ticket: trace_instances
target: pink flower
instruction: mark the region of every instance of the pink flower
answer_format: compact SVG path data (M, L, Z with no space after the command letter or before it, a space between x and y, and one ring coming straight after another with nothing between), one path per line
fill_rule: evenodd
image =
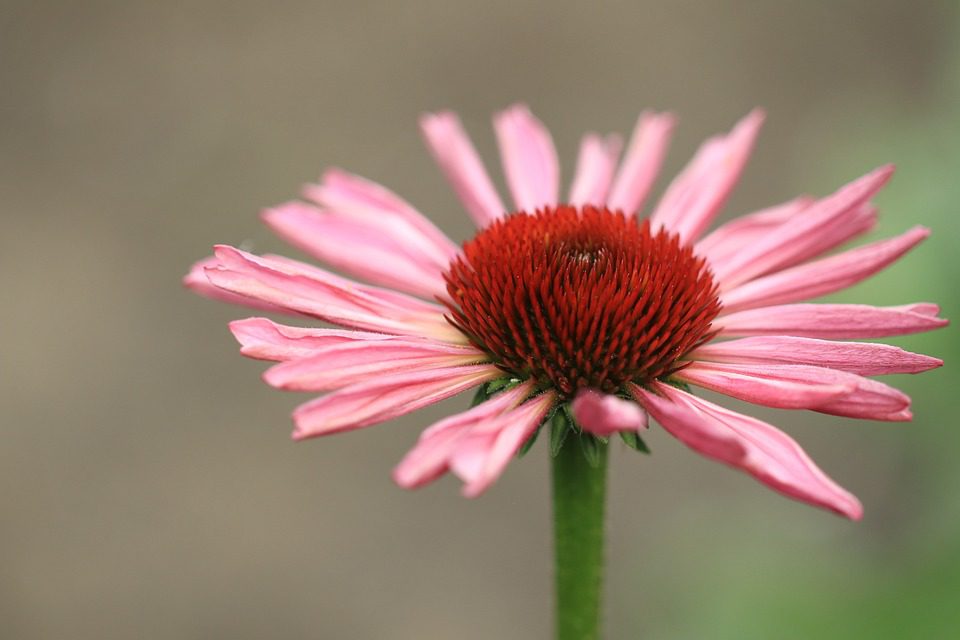
M560 195L559 164L548 130L523 106L513 106L495 116L494 127L514 207L505 206L457 117L448 111L424 116L420 124L429 149L480 231L459 247L412 206L383 187L339 170L329 170L297 200L264 211L264 222L299 249L368 285L286 257L254 255L223 245L186 275L185 284L202 295L268 311L318 319L343 328L299 328L255 317L230 324L244 355L277 362L263 376L275 388L327 393L296 409L294 438L301 439L374 425L476 387L485 401L429 427L393 473L400 486L417 487L450 470L465 482L464 493L472 497L484 491L554 412L571 413L579 430L603 439L618 431L633 435L647 427L648 415L692 450L745 471L782 494L858 520L863 511L856 498L828 478L790 437L767 423L721 407L689 392L696 386L760 405L877 420L909 421L909 397L869 376L919 372L942 365L940 360L876 342L847 342L930 330L946 325L934 303L890 307L805 302L853 285L893 263L930 233L924 228L826 257L820 256L873 228L877 213L870 201L894 171L883 166L821 199L801 198L741 217L707 232L743 170L764 117L759 110L748 115L728 134L708 139L644 219L639 216L663 160L674 123L671 115L643 113L620 162L621 138L585 135L568 195Z

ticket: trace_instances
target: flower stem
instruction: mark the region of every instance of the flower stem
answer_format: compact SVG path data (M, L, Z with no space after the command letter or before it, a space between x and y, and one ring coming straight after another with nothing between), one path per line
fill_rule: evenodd
M581 436L571 433L552 462L553 480L554 529L556 597L555 607L556 635L557 640L595 640L599 638L601 603L600 596L603 573L604 511L606 483L607 445L595 440L597 455L589 462L579 441Z

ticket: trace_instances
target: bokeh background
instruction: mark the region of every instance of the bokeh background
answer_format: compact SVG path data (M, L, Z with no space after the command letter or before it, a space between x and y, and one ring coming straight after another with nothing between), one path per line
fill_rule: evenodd
M497 165L489 114L516 100L525 100L552 129L569 177L579 135L587 129L627 132L644 106L675 110L681 118L666 175L681 167L702 138L726 128L756 104L768 108L767 129L725 216L807 193L822 194L884 162L897 162L899 174L879 199L883 219L874 239L926 223L935 234L897 266L839 298L876 304L939 301L947 317L960 318L957 293L960 226L960 11L947 1L527 3L377 2L2 2L0 6L0 413L0 637L13 639L212 638L546 638L552 625L548 469L542 442L479 501L463 500L449 478L416 493L397 489L388 474L424 426L468 401L464 398L364 431L300 444L290 442L288 412L303 398L270 390L257 379L263 365L240 357L225 324L246 312L194 297L180 288L179 277L216 242L241 243L258 251L288 251L258 223L258 209L290 198L325 165L338 165L383 182L411 200L460 241L472 227L419 142L415 119L424 109L458 109L492 170ZM613 639L955 638L960 624L960 432L957 422L958 345L954 329L894 340L898 345L944 357L946 368L893 381L915 397L913 424L860 423L809 413L757 411L795 436L830 474L863 498L867 517L858 525L782 498L741 475L699 458L655 429L648 458L617 447L612 454L607 632Z

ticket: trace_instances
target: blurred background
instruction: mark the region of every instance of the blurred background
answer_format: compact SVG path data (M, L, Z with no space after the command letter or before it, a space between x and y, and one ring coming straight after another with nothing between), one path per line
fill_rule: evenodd
M0 326L4 333L0 375L0 638L212 638L546 638L552 625L548 466L542 442L480 500L463 500L453 479L410 493L393 486L389 472L425 426L469 401L462 397L394 422L337 437L293 444L288 414L303 397L272 391L258 380L263 364L241 358L225 323L250 313L195 297L180 287L180 276L217 241L295 255L259 225L258 209L291 198L326 165L341 166L382 182L408 198L459 242L471 235L471 225L420 143L415 119L425 109L457 109L501 186L489 115L514 101L525 100L553 131L568 177L582 131L629 131L641 108L673 109L681 118L665 175L679 169L704 137L725 129L756 104L769 110L765 133L725 216L741 213L805 193L822 194L882 163L897 162L899 174L879 198L883 223L871 238L894 235L919 222L933 228L933 237L895 267L838 298L881 305L934 300L956 321L960 215L960 7L950 1L581 3L257 2L31 2L0 1ZM794 435L828 473L863 499L867 515L859 525L778 496L744 476L697 457L657 429L649 436L650 458L616 447L612 456L606 625L609 639L953 638L960 625L960 436L956 418L959 350L954 329L891 341L949 361L941 370L891 381L914 396L913 424L868 423L805 413L754 411Z

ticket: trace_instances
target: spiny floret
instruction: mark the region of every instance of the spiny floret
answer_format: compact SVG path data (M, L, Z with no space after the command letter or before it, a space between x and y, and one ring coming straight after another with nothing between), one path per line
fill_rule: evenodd
M561 206L542 209L530 214L519 212L497 221L463 245L463 255L454 260L446 273L448 319L507 373L556 389L565 398L586 387L617 393L628 382L644 383L668 376L679 368L678 359L712 337L710 324L720 311L716 285L703 259L694 255L690 246L681 246L678 237L663 230L651 234L648 220L641 223L605 208Z

